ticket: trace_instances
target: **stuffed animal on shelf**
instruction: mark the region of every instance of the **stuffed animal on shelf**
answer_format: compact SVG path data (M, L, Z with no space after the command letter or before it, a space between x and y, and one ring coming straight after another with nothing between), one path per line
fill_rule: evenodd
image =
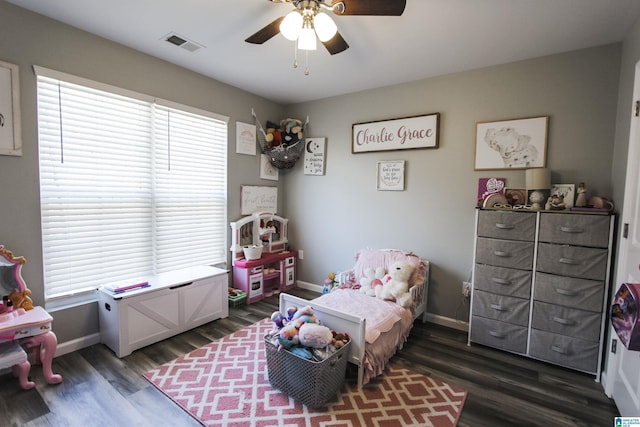
M409 279L415 267L405 262L399 261L391 264L389 268L388 277L389 280L382 285L375 288L376 297L380 299L393 301L405 308L409 308L411 305L411 296L409 290Z
M298 330L298 335L300 344L306 347L317 348L324 348L333 342L333 332L327 327L319 324L311 323L303 323Z
M281 121L280 126L282 133L282 141L285 145L290 146L302 140L303 136L303 128L301 120L288 118Z
M265 133L265 140L269 148L275 147L281 145L282 141L282 132L279 127L274 122L267 121L266 125L267 129Z
M385 277L385 271L383 267L377 267L375 270L371 267L367 267L364 272L365 276L361 278L359 282L360 286L360 291L364 293L369 296L376 296L375 288L383 285L383 281Z

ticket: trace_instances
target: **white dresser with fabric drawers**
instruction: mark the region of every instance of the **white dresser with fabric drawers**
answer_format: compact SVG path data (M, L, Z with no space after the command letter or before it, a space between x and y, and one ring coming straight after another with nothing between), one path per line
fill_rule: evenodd
M614 216L576 212L489 210L477 210L476 231L469 341L513 352L592 374L600 378L608 296Z

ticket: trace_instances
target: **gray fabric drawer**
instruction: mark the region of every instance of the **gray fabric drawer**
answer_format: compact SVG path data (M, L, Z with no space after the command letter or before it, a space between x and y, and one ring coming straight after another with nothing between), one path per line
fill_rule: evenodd
M475 291L473 297L473 315L498 320L505 322L527 327L529 318L529 307L530 301L526 299L511 297L480 291Z
M483 264L476 264L474 278L474 289L488 291L494 293L529 299L531 295L531 289L532 273L531 271L492 266Z
M597 372L598 352L599 344L596 342L591 342L543 331L532 329L531 334L529 354L533 357L572 368L593 373Z
M591 311L600 313L603 309L604 281L596 281L592 280L557 276L540 272L536 274L536 281L534 291L534 299L537 300Z
M536 329L573 337L589 341L598 342L600 337L601 315L597 313L536 301L534 303L532 322L532 328Z
M606 273L607 259L608 253L607 249L591 248L580 247L543 243L539 243L537 266L537 270L548 273L566 276L596 280L604 280Z
M533 241L535 236L536 218L535 213L525 212L480 211L478 222L478 236L485 237L519 240Z
M568 214L541 213L540 225L539 241L553 243L566 244L607 248L609 239L609 228L610 220L609 216Z
M479 237L477 240L476 257L476 263L530 270L533 268L533 261L534 243L532 242L503 240Z
M527 338L527 327L520 326L475 316L472 316L471 323L470 340L474 342L498 348L505 350L523 354L526 352Z

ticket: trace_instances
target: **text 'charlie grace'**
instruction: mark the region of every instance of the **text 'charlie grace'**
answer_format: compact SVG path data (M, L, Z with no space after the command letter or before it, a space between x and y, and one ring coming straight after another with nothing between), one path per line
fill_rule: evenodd
M384 127L377 131L373 131L368 128L358 131L355 136L357 145L374 144L380 144L396 142L396 138L401 145L409 141L431 138L434 134L434 130L432 128L412 129L402 124L395 132Z

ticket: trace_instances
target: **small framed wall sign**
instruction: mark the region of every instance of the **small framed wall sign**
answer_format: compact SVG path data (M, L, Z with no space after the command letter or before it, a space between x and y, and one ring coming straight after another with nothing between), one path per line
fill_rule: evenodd
M325 138L307 138L305 141L304 170L304 175L324 175L325 167L325 154L326 142Z
M241 186L241 215L250 215L256 212L263 211L273 213L277 213L277 187L259 186L245 186Z
M252 124L249 124L241 122L236 122L236 153L241 154L256 155L256 126Z
M22 156L21 126L20 119L19 71L19 66L1 61L0 62L0 155Z
M269 156L265 155L266 154L261 154L260 163L260 178L263 179L277 181L279 180L279 171L276 167L271 164Z
M404 191L405 179L405 160L399 160L397 161L381 161L377 162L377 190L390 191Z

